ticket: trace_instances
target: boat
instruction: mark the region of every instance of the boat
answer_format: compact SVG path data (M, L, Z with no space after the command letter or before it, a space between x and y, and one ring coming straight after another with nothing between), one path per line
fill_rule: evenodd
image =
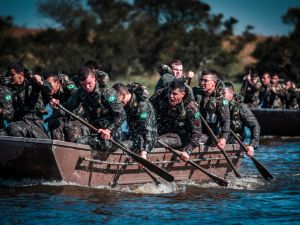
M45 139L37 139L17 137L0 136L0 178L5 179L40 179L52 181L64 181L73 184L87 187L118 186L141 184L153 182L153 179L135 162L120 149L109 153L91 151L90 146L86 145L55 140ZM148 153L148 160L167 171L174 176L175 182L186 181L204 182L211 180L206 175L199 170L179 160L170 152L163 148L156 148L150 153ZM231 171L225 159L218 148L204 145L198 145L189 158L211 173L223 178L227 173ZM226 148L226 152L236 168L240 167L241 159L243 156L243 152L238 144L227 144Z
M251 109L252 113L253 112L257 119L260 125L261 131L260 135L263 136L300 136L300 112L299 110L281 109L263 109L260 108L256 109Z

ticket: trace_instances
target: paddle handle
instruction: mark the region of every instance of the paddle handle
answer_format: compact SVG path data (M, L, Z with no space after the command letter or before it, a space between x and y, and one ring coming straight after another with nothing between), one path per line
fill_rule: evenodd
M236 177L241 178L241 176L238 172L229 158L227 154L223 149L219 148L221 152L224 156L226 160L234 172L236 176ZM218 141L216 136L205 120L201 114L200 117L202 121L208 130L211 136L216 143L216 145Z

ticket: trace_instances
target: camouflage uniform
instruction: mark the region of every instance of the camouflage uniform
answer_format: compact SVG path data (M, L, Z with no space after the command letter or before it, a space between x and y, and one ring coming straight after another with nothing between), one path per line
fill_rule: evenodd
M10 86L13 92L13 100L14 114L12 122L9 125L7 131L8 135L13 136L27 137L36 138L49 138L43 126L43 115L46 115L47 113L41 94L41 88L36 84L25 79L22 87L18 87L10 84Z
M295 89L293 88L289 88L291 89L286 90L285 100L286 108L288 109L299 110L299 106L298 101L300 96L299 92Z
M141 99L134 93L132 93L132 97L129 103L124 107L126 114L126 118L129 128L129 135L132 142L132 147L134 151L145 151L149 152L153 149L157 141L157 128L155 114L153 107L149 101L145 99Z
M172 107L169 105L168 94L168 88L166 89L162 89L156 92L150 99L156 113L158 130L158 134L161 135L171 133L179 134L178 135L182 144L180 147L185 149L189 154L192 150L192 149L199 145L199 141L201 141L203 137L202 134L200 114L196 102L192 101L182 101L179 105Z
M108 87L101 87L97 81L94 91L90 93L85 92L82 88L79 88L67 101L64 106L71 111L75 109L81 104L84 110L85 115L89 123L90 123L97 128L105 129L109 129L111 132L112 138L125 120L125 114L124 109L122 105L119 101L116 94L115 90ZM82 138L77 139L76 142L83 144L90 144L94 148L103 151L108 151L112 149L112 143L108 140L104 140L100 139L99 134L93 135L88 135Z
M6 133L4 127L4 121L5 119L7 123L8 122L13 119L13 111L12 94L10 90L6 87L2 86L0 86L0 110L1 108L2 112L0 112L0 135L6 135Z
M230 119L229 104L227 100L222 96L224 88L223 83L219 80L214 91L208 96L198 87L193 87L193 92L201 114L215 134L220 136L218 138L223 138L227 140L229 136L230 132ZM202 131L209 136L211 136L205 126Z
M257 148L259 143L260 127L257 120L254 115L246 104L242 103L242 97L239 95L234 95L233 99L231 100L229 104L230 114L230 127L234 133L236 133L242 141L244 138L244 129L246 125L251 131L251 138L250 145L254 147L255 148ZM234 137L230 136L229 142L235 143L235 141Z
M244 103L248 105L251 108L258 108L259 104L259 90L262 84L261 83L259 79L254 83L247 80L244 81L242 86L241 89L241 93L244 97Z
M276 84L275 87L276 91L275 94L272 90L272 86L271 84L267 86L262 85L262 86L260 89L260 97L261 107L264 108L272 108L277 109L284 108L284 102L285 92L283 86L280 84Z
M62 117L57 111L53 111L52 115L47 119L48 123L48 127L51 134L52 139L66 141L75 142L76 139L89 134L90 133L88 128L78 121L74 119L68 115ZM62 81L60 78L61 86L58 92L52 96L44 92L45 103L49 103L51 97L59 100L61 104L65 103L69 97L73 95L77 89L77 88L74 82L68 79L65 74ZM72 112L82 117L84 117L83 109L82 109L81 105L76 109Z

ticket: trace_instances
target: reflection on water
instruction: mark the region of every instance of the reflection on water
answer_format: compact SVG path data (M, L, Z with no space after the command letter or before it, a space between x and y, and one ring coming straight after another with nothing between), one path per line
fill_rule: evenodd
M243 179L230 178L228 188L220 187L212 182L199 184L191 182L184 182L176 184L162 184L157 187L154 183L131 187L117 187L113 189L106 187L101 187L90 189L73 185L69 183L25 180L21 182L4 180L0 180L1 184L5 186L0 188L0 224L102 224L197 224L202 223L245 224L299 224L300 220L299 204L300 200L300 139L269 139L261 141L261 147L256 153L256 157L263 165L269 169L276 178L275 182L267 182L261 177L250 159L244 158L241 170Z

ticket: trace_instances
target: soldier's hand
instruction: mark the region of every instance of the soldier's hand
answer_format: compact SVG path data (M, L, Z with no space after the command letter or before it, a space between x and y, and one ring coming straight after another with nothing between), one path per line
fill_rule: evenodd
M193 71L188 71L186 74L186 78L191 79L193 79L195 75Z
M189 159L189 154L187 152L183 151L178 153L180 153L180 159L185 162L187 162Z
M250 145L246 147L247 153L247 154L249 157L253 157L254 155L254 150L253 146L250 146Z
M98 129L98 132L96 133L99 133L101 138L105 140L107 140L111 138L111 131L108 129Z
M59 104L60 104L60 101L57 99L52 98L50 101L50 106L55 109L57 109Z
M224 149L226 145L226 139L225 138L221 138L219 139L218 139L217 143L217 147L221 149Z
M42 85L43 85L43 81L41 76L37 74L35 74L34 76L33 74L33 79L37 84Z

